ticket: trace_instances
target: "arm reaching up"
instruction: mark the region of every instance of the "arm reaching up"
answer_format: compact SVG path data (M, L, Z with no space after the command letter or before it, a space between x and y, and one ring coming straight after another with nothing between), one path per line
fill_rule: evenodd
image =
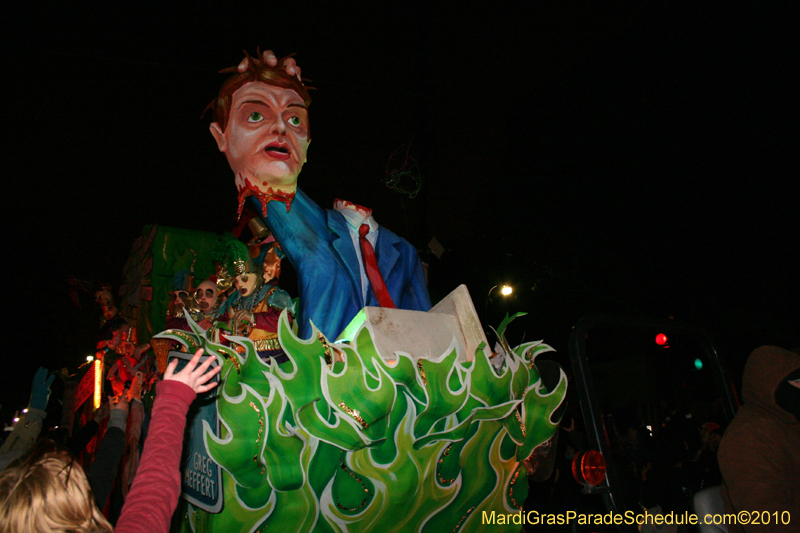
M220 365L208 372L214 358L210 357L202 364L198 364L203 353L201 348L180 372L174 373L178 363L175 359L168 365L163 380L158 384L151 422L139 469L125 503L115 531L121 533L146 531L150 533L168 532L171 518L177 506L181 488L180 462L186 417L190 406L196 396L214 388L218 382L209 382L221 369Z

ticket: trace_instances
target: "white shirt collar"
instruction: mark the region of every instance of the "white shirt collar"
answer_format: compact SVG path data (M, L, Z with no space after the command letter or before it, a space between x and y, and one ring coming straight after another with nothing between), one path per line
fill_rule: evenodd
M362 208L360 209L352 203L340 200L336 200L334 204L334 209L342 214L349 226L357 232L361 225L365 223L369 225L370 229L369 233L373 233L378 230L379 226L372 216L370 210Z

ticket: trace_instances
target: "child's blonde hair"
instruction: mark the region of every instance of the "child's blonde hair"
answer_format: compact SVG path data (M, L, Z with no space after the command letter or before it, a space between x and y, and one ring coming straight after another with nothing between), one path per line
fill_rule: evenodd
M20 464L7 468L0 473L0 533L14 533L27 532L36 533L55 532L96 533L113 533L113 528L96 506L94 497L83 469L67 452L50 450L36 452Z

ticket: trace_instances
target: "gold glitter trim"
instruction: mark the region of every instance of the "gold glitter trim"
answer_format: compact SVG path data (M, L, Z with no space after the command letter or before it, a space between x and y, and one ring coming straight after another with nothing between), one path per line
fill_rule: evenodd
M512 479L509 485L509 498L513 506L519 509L523 509L523 506L517 503L513 496L513 486L516 481L519 474L521 470L521 467L518 467L512 478Z
M455 480L455 478L447 480L442 477L440 470L441 466L440 465L444 462L444 458L448 456L452 446L452 442L444 451L442 455L438 461L436 472L438 479L439 483L446 486L451 485Z
M417 361L417 365L419 372L421 378L424 386L428 385L427 379L425 373L423 369L423 361L424 360L420 359Z
M515 412L517 420L519 421L523 437L527 436L526 435L526 429L524 424L521 418L520 413L517 409Z
M258 421L260 426L259 430L257 434L256 445L260 442L262 435L264 431L264 416L259 416ZM257 414L261 415L261 411L252 400L249 404L255 411ZM258 462L256 457L254 455L254 461Z
M368 427L368 423L360 416L360 412L358 410L354 410L348 407L344 402L340 402L338 406L359 423L364 431Z
M259 417L258 421L260 426L257 435L256 443L257 445L260 441L264 431L264 419L263 417Z
M262 351L282 349L278 338L271 338L269 339L259 339L254 341L254 344L256 351Z
M253 461L258 465L261 467L260 472L262 474L266 473L265 472L265 467L258 459L258 454L257 454L253 456Z
M240 375L241 371L240 365L238 359L238 358L232 355L231 355L227 357L231 362L235 369L238 375L239 373Z
M340 456L340 464L342 469L358 482L360 483L365 493L369 495L369 490L359 477L353 472L348 469L345 464L343 459ZM366 506L368 498L369 497L365 497L360 506L351 509L343 506L337 501L336 502L337 507L347 512L354 512L359 510Z
M323 346L325 351L324 352L324 357L325 361L329 368L331 368L333 361L331 353L331 349L325 336L321 332L317 332L317 337L320 342Z
M459 529L462 524L468 517L475 508L473 505L465 514L464 514L453 530L454 533Z

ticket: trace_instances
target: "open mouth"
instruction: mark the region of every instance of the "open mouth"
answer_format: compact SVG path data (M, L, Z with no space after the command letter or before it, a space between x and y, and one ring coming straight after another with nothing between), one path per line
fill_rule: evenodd
M272 142L265 148L265 152L272 157L276 159L284 160L290 158L290 151L287 145L281 144L277 142Z

